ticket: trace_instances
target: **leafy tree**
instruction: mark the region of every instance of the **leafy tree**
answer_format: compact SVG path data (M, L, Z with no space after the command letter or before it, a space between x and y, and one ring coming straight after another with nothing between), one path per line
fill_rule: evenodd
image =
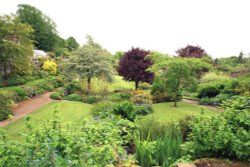
M243 63L244 61L243 55L244 55L242 51L241 51L238 57L238 61L239 63Z
M188 45L184 48L182 48L176 51L176 54L177 52L178 56L188 58L201 58L207 56L207 55L206 51L199 46L196 46Z
M176 108L177 104L177 100L180 99L178 96L181 96L181 88L183 88L186 84L190 83L191 79L191 70L188 64L185 60L178 59L174 59L168 62L168 63L166 75L167 80L166 81L166 89L168 93L172 96L172 100L174 101L174 105Z
M74 37L69 37L66 41L67 47L70 52L76 50L79 46L79 45L75 39Z
M36 43L35 44L36 48L46 51L51 51L55 48L57 41L57 37L56 26L54 22L47 16L44 14L38 9L32 6L25 4L19 4L18 7L17 14L18 16L24 24L25 23L31 25L34 30L34 39Z
M130 81L134 81L135 83L135 88L137 91L139 84L138 86L139 82L144 82L151 83L154 77L154 73L146 70L154 63L149 59L146 59L146 57L149 53L150 52L137 48L132 48L131 50L127 51L121 59L119 63L118 71L119 75L123 76L125 80Z
M6 15L4 16L0 16L0 69L4 79L7 79L9 74L20 75L30 74L31 72L31 59L33 55L33 42L30 38L33 31L31 27L28 25L21 23L19 19L13 15L9 16L10 15Z
M101 47L98 43L94 42L91 36L87 36L87 44L83 45L83 46L78 48L77 50L73 52L71 57L67 63L66 70L65 72L70 74L72 73L76 74L80 77L85 78L87 78L88 88L88 94L90 94L91 88L91 79L95 77L101 78L110 82L113 80L112 73L113 75L113 70L111 64L108 62L107 57L108 52Z
M47 73L54 74L55 75L57 71L57 65L54 61L48 60L46 61L45 61L42 67L43 70L49 72Z

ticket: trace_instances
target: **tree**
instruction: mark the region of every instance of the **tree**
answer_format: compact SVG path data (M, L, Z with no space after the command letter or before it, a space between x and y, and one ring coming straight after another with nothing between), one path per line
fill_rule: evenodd
M87 36L87 43L73 52L71 57L67 63L66 66L66 73L72 73L76 74L80 77L85 78L87 78L88 87L87 90L89 95L91 91L91 79L95 77L97 77L105 80L109 82L113 81L112 73L113 75L113 70L111 64L108 62L107 57L108 52L99 45L98 43L94 42L92 37L91 36Z
M137 48L132 48L131 50L127 51L121 59L119 63L118 70L119 75L123 76L125 80L130 81L134 81L135 83L135 88L137 91L139 84L139 82L144 82L151 83L154 77L154 73L146 70L154 63L149 59L146 59L146 57L149 53L150 52Z
M33 32L32 28L28 25L21 23L19 19L13 15L9 16L10 15L6 15L4 16L0 16L0 71L0 75L2 72L4 80L8 79L8 75L11 74L23 75L30 74L31 72L31 59L33 55L33 41L29 38L31 38L31 33Z
M184 48L182 48L176 51L176 54L177 52L178 56L188 58L201 58L207 56L207 55L206 51L199 46L196 46L188 45Z
M241 51L238 57L238 63L243 63L244 61L243 55L244 57L244 55L242 51Z
M180 99L178 96L181 96L181 88L185 86L186 84L190 83L191 79L191 70L186 61L184 60L178 59L174 59L168 62L168 63L166 75L167 80L166 81L166 90L172 97L173 102L174 100L174 106L177 107L177 100Z
M66 43L67 47L70 52L76 50L79 46L79 45L75 39L74 37L69 37L66 41Z
M34 30L34 34L35 46L38 50L39 49L46 51L51 51L55 48L57 41L57 37L56 26L54 22L47 16L44 14L38 9L32 6L25 4L19 4L18 6L17 15L21 20L24 23L31 25Z

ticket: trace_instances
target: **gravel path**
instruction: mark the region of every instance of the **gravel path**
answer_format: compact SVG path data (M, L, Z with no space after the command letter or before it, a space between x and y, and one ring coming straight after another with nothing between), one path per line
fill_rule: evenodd
M11 120L8 120L0 121L0 127L6 126L7 125L31 113L41 107L53 101L55 101L50 98L50 94L53 92L47 92L43 94L33 97L28 100L23 101L17 104L12 110L13 116Z

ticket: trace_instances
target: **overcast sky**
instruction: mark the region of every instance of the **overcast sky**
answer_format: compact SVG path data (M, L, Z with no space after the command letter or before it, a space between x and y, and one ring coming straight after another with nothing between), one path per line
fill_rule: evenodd
M224 57L234 55L238 55L241 50L245 53L250 53L250 0L69 0L0 0L0 14L7 14L16 12L18 4L23 3L32 5L36 7L55 21L59 34L64 38L74 36L80 44L84 44L86 34L89 34L106 49L113 53L120 50L125 51L133 47L140 47L149 50L155 50L173 55L178 48L184 47L188 44L201 46L204 49L213 57Z

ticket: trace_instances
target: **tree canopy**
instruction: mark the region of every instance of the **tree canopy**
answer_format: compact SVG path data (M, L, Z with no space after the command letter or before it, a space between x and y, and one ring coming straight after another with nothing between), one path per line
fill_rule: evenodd
M73 51L77 49L79 46L79 45L74 37L70 37L66 40L66 44L69 51Z
M134 81L135 83L135 89L138 89L138 86L139 82L144 82L151 83L154 77L154 73L147 71L148 68L153 65L153 62L149 59L146 58L146 57L149 53L150 52L139 48L132 48L132 49L124 53L124 55L120 60L118 68L118 71L119 75L123 76L125 80L130 81Z
M178 55L178 56L186 58L200 58L206 56L207 56L207 55L206 51L199 46L197 46L187 45L187 46L176 51L176 52Z
M57 41L57 37L56 26L54 22L47 16L44 14L38 9L32 6L25 4L19 4L18 6L17 15L20 19L22 23L25 23L31 25L34 30L33 36L35 43L35 47L42 50L47 51L51 51L55 48Z
M97 77L105 80L109 82L113 81L112 73L113 75L113 69L107 58L108 52L99 45L98 43L94 42L93 38L91 36L87 36L87 43L73 52L71 58L68 60L66 68L66 72L68 73L72 73L76 74L80 77L83 78L87 78L88 84L88 94L90 94L91 86L91 80L93 77Z
M33 30L31 26L21 23L19 19L13 15L9 16L10 15L6 15L4 16L0 16L0 68L2 74L3 72L3 79L7 79L8 75L11 74L15 74L22 75L26 74L31 73L31 59L33 55L33 42L30 38L31 34Z

